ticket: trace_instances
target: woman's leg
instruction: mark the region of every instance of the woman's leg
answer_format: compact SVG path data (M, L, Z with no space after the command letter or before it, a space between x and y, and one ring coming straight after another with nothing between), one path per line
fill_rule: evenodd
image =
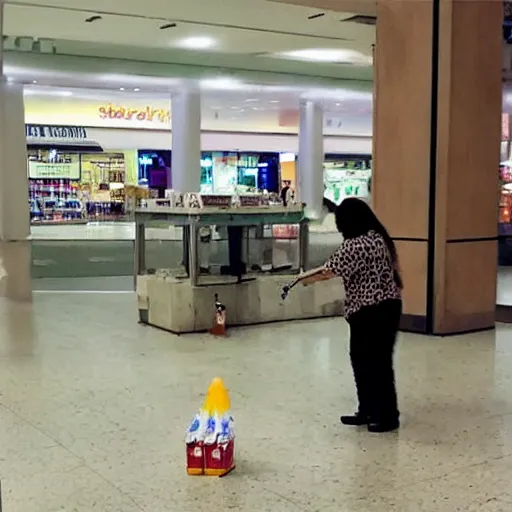
M371 399L372 417L369 429L375 432L382 432L393 430L399 426L399 418L393 361L395 343L401 315L401 302L397 300L390 300L375 306L374 332L369 349L372 355L371 360L372 376Z
M368 371L368 367L366 363L367 339L367 323L364 311L360 311L352 316L349 322L350 328L350 356L355 383L358 402L358 412L353 416L342 416L341 421L347 425L365 425L368 423L370 414L369 404L370 394L369 396L371 382L370 384L369 380L371 376Z

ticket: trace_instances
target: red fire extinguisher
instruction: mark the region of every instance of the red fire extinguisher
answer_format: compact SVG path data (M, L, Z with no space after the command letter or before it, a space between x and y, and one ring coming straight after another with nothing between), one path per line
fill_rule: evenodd
M214 319L214 323L213 327L209 331L210 333L217 336L227 336L226 327L226 306L219 301L218 294L215 294L214 298L215 312Z

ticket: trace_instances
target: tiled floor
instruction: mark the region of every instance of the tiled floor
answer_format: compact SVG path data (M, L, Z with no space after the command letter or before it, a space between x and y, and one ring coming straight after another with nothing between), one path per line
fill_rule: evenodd
M415 512L420 511L511 512L512 504L512 327L499 326L497 331L439 340L402 334L397 351L397 370L404 424L400 433L380 436L341 427L338 414L354 409L352 379L347 356L347 328L342 319L315 322L293 323L234 330L226 341L203 335L177 337L136 324L134 297L130 294L80 294L36 293L33 306L0 303L0 469L4 512L187 512L240 510L250 512ZM230 389L237 426L238 468L225 479L188 477L185 472L183 433L200 403L211 377L222 376Z

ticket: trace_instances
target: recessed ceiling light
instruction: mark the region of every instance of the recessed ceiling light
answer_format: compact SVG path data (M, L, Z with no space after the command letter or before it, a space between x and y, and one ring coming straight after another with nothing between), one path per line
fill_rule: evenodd
M240 110L240 107L236 106L232 106L231 109L234 110Z
M341 104L342 103L336 103L336 105L338 108Z
M32 84L33 82L33 84L37 84L37 80L33 80Z
M318 49L305 49L279 53L274 55L278 57L299 60L328 63L340 63L363 64L371 65L372 60L371 58L357 51L344 49L336 49L320 48Z
M136 92L139 92L140 90L141 89L137 87L133 89L135 93Z
M120 90L121 91L125 91L125 88L124 87L120 87L119 91Z
M182 39L178 42L178 46L182 48L189 49L197 50L204 49L208 49L216 46L216 40L210 37L204 36L199 36L195 37L189 37Z
M258 102L258 99L254 98L250 98L248 99L244 100L247 102Z
M279 100L270 100L270 103L279 103Z

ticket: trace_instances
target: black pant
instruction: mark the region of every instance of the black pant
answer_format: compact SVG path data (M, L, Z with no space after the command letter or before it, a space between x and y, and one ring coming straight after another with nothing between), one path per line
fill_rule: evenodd
M393 365L393 356L395 343L401 315L402 305L401 300L387 300L376 305L364 307L349 317L348 321L350 326L350 353L359 404L359 413L368 416L373 422L383 422L397 420L399 415Z

